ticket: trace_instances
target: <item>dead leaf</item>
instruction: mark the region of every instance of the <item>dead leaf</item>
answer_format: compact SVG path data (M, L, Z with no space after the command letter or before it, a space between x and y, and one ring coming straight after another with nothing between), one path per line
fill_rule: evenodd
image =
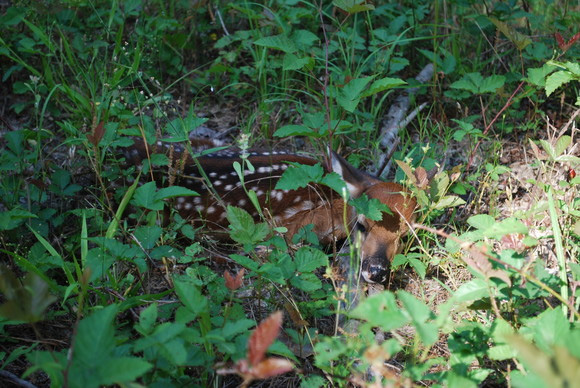
M243 281L243 277L245 273L245 269L243 269L239 271L235 277L228 271L226 270L224 273L225 284L227 288L233 291L236 290L241 287Z
M268 318L261 322L252 334L248 342L248 348L247 359L251 366L255 366L262 361L268 348L278 336L281 328L283 316L282 311L277 311L269 316Z

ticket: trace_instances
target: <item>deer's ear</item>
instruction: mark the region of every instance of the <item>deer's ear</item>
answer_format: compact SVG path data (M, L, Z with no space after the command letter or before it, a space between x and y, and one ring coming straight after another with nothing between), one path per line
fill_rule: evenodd
M332 151L331 154L331 163L333 172L334 172L340 175L346 184L348 190L352 198L356 198L363 194L370 186L381 181L357 169L348 163L344 158Z

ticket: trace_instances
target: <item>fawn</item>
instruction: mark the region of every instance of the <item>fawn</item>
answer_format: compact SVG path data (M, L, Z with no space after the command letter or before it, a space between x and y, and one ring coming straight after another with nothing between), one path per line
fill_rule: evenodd
M366 194L370 199L375 198L390 208L392 214L383 213L382 221L374 221L356 213L353 207L345 204L342 198L326 186L315 184L294 190L276 190L275 185L282 174L289 166L289 162L311 165L318 163L315 159L283 152L258 150L247 150L247 158L255 168L252 172L246 167L244 172L245 189L254 191L265 214L270 215L275 225L286 227L288 240L301 228L310 224L322 244L328 245L348 237L351 229L355 228L361 232L361 249L362 274L366 281L382 283L386 280L389 264L399 247L400 239L408 230L408 223L413 222L417 202L400 184L382 181L355 168L334 152L331 156L332 170L342 177L352 198ZM126 148L125 155L127 163L138 166L153 153L165 153L169 159L169 166L164 170L167 181L164 185L179 185L198 192L201 196L176 198L175 208L183 218L193 221L195 226L203 226L219 239L227 239L226 205L232 205L244 209L258 220L259 214L249 199L232 165L236 161L241 162L239 151L231 148L192 158L186 148L179 144L158 142L151 146L136 138L134 146ZM221 145L215 141L199 139L190 141L194 153ZM346 209L346 226L344 219Z

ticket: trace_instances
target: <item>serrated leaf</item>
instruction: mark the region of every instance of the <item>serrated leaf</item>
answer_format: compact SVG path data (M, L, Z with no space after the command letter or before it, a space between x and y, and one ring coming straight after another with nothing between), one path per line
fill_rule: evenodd
M312 273L302 273L292 277L290 283L295 287L303 291L308 292L312 292L318 290L322 288L322 283L316 275Z
M504 86L505 80L505 76L499 75L493 75L488 77L483 80L479 86L478 90L480 94L487 93L494 93L498 89Z
M553 92L564 84L568 83L573 77L571 73L567 71L557 71L550 75L546 79L546 87L545 85L546 95L549 97Z
M558 157L563 154L568 147L571 143L572 140L570 136L566 135L559 137L556 142L555 149L554 149L556 157Z
M297 51L297 49L293 41L289 39L286 35L280 34L282 35L271 36L262 38L257 40L253 42L255 45L262 46L274 49L280 50L287 53L293 53Z
M525 35L520 33L516 30L504 22L497 19L493 17L489 17L489 20L516 46L519 51L523 50L527 46L533 42L529 37Z
M381 79L380 79L373 82L366 92L362 93L362 97L367 97L377 93L397 87L403 85L408 84L400 78L394 78L386 77Z
M373 10L375 10L374 5L366 3L366 0L335 0L331 3L337 7L351 14Z
M182 280L175 278L174 283L175 291L180 300L186 308L197 316L200 313L208 309L208 302L207 298L203 295L195 285L190 282Z
M484 230L489 228L496 222L494 218L492 216L485 214L480 214L471 217L467 220L468 224L478 229Z
M362 97L362 93L365 88L368 84L374 77L365 77L361 78L353 79L341 89L337 98L337 101L341 107L347 111L352 113L356 108Z
M295 55L291 53L288 53L284 55L282 66L283 64L283 70L287 71L292 70L299 70L305 67L313 62L313 59L309 57L304 57L300 58Z
M466 202L462 199L456 196L450 195L446 196L445 196L438 201L436 205L433 206L433 209L444 209L446 208L459 206L465 204Z
M154 366L140 358L134 357L116 357L105 359L98 369L105 371L99 385L122 385L125 383L131 382L144 374Z
M295 257L296 269L299 272L312 272L318 268L324 266L328 266L328 258L325 253L317 249L309 247L301 247L296 253Z
M556 69L557 67L545 64L540 68L528 68L527 73L528 77L528 81L535 85L540 87L544 87L545 83L546 77Z
M474 279L460 286L458 290L454 294L452 298L458 302L466 302L480 299L489 295L489 288L486 282L482 279Z
M307 127L303 125L287 125L278 129L274 134L275 137L300 136L319 137L321 136L318 133Z
M179 186L168 186L170 187L163 188L158 190L155 196L155 200L162 200L170 198L178 197L195 196L200 196L197 192L187 188Z
M229 226L230 230L230 237L235 241L239 243L244 244L245 248L251 249L249 246L255 244L264 240L270 231L266 223L255 223L250 214L244 210L233 206L227 206L227 218L230 224Z
M378 221L382 220L384 211L388 214L393 214L389 207L381 202L377 198L369 199L365 193L359 197L350 200L349 202L356 210L357 214L361 214L370 219L374 221Z
M162 210L164 203L156 197L156 185L155 180L144 184L136 189L133 198L132 202L135 206L158 211Z
M340 176L340 175L334 172L330 173L325 175L320 182L320 183L325 185L329 187L342 196L346 192L346 185Z
M307 186L311 182L319 182L322 178L325 172L319 163L314 165L300 165L289 167L282 175L275 187L276 190L293 190Z
M349 314L351 317L367 321L374 326L377 326L386 331L397 329L404 326L409 322L409 318L402 312L395 299L394 295L390 292L385 291L375 295L371 296L364 300Z

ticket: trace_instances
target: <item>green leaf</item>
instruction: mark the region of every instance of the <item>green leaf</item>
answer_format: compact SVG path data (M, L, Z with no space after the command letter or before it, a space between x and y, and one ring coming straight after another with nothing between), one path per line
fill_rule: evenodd
M496 222L494 218L492 216L485 214L478 214L480 215L471 216L467 221L469 225L478 229L484 230L490 228Z
M571 73L567 71L557 71L550 75L546 79L546 87L545 85L546 94L548 97L557 89L568 82L574 78Z
M479 86L479 93L483 94L484 93L494 93L498 89L504 86L505 81L505 77L501 75L492 75L492 76L485 78Z
M296 267L297 272L312 272L316 269L322 266L328 266L328 259L327 255L323 252L317 249L309 247L301 247L296 253L295 257Z
M527 226L522 222L514 218L508 218L498 222L496 222L487 229L483 231L483 235L490 238L499 239L505 235L515 233L527 234L528 230Z
M163 201L156 197L156 185L155 180L144 184L136 189L133 198L132 202L135 206L158 211L162 210L164 205Z
M4 302L0 307L0 316L12 320L32 323L42 320L45 310L57 299L50 294L48 284L37 275L29 272L21 282L8 267L0 264L0 290L4 297Z
M134 234L136 238L144 249L152 249L155 245L163 233L163 229L156 225L151 226L141 226L136 228Z
M229 226L230 230L230 237L235 241L239 243L244 244L246 248L250 249L247 245L252 245L265 240L270 231L267 224L263 223L258 223L256 224L250 214L244 210L236 207L228 206L227 209L227 218L230 224Z
M311 182L319 182L322 178L325 172L319 163L314 165L298 165L290 167L282 174L275 187L276 190L293 190L305 187Z
M346 186L345 182L343 180L340 175L334 172L324 175L320 183L325 185L329 187L342 196L347 193ZM342 198L345 199L347 198Z
M436 325L431 322L426 322L434 319L434 315L426 305L411 294L400 289L397 293L398 298L402 303L406 312L410 315L412 322L425 345L432 345L438 340L438 329Z
M163 200L169 198L189 196L198 196L200 195L196 192L187 188L179 186L172 186L160 189L155 195L155 200Z
M489 295L489 289L487 283L482 279L477 278L465 283L454 293L453 298L455 300L458 302L464 302L476 300L480 299Z
M386 291L369 297L361 302L350 314L350 317L367 321L374 326L377 326L386 331L394 330L402 327L408 323L410 319L407 315L402 312L395 299L394 294Z
M366 0L333 0L333 5L351 14L361 12L370 11L375 9L374 5L366 3Z
M312 273L302 273L295 276L291 278L291 284L295 287L301 290L306 292L310 292L315 291L322 288L322 283L318 277Z
M545 64L540 68L527 68L528 81L533 84L540 87L545 87L546 77L556 69L557 67Z
M465 204L466 202L462 199L459 197L451 195L447 195L449 196L445 196L438 201L432 208L435 209L442 209L459 206Z
M275 137L300 136L319 137L321 136L315 131L303 125L287 125L278 129L274 134Z
M271 36L262 38L257 40L253 42L255 45L262 46L274 49L280 50L287 53L293 53L297 51L297 49L293 41L289 39L286 35L282 35Z
M199 313L208 309L208 301L206 297L202 295L197 286L192 283L188 281L182 280L175 278L174 281L175 291L178 296L180 300L186 308L197 316Z
M347 111L352 113L356 108L362 97L362 93L365 88L368 84L374 77L364 77L350 80L350 82L343 87L340 92L337 98L337 102Z
M348 202L356 209L357 214L361 214L370 219L376 221L382 220L383 216L383 212L391 215L393 214L387 205L380 202L377 198L369 199L365 193L359 197L352 199Z
M380 79L373 82L366 92L362 93L362 97L367 97L371 95L403 85L408 83L402 80L403 79L386 77L381 79Z
M99 369L107 372L103 374L99 385L123 385L123 383L128 383L133 381L144 374L154 366L140 358L134 357L117 357L105 359L101 365L99 365Z
M506 336L514 334L514 330L505 320L501 319L497 319L492 323L491 333L491 337L494 341L495 345L490 348L487 353L491 359L496 360L505 360L510 359L516 356L516 350L506 343Z
M0 212L0 230L11 230L17 227L27 220L31 218L37 218L37 215L27 211L16 208L10 210L5 212Z
M292 70L299 70L309 65L313 65L314 61L311 57L305 57L299 58L294 54L290 53L286 53L283 59L283 70L287 71Z

